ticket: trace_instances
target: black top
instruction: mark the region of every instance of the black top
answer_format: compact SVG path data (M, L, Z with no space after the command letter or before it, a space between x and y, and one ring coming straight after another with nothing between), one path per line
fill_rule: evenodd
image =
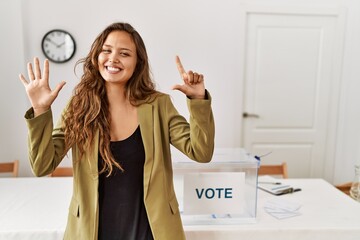
M134 133L127 139L110 143L112 153L115 159L125 171L123 172L115 167L111 176L106 177L107 173L99 174L99 223L98 240L152 240L153 238L149 224L143 198L143 172L145 157L145 153L139 126ZM98 169L101 170L103 165L103 161L99 153Z

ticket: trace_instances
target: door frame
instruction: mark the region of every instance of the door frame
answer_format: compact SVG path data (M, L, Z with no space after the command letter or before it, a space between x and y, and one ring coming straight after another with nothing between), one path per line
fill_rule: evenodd
M337 18L337 23L335 33L334 45L335 47L332 62L332 74L329 106L327 134L325 152L323 167L322 177L332 183L334 179L334 173L335 161L337 157L337 153L339 140L337 138L337 131L339 123L339 117L338 119L342 84L341 85L343 63L344 41L345 29L347 12L345 7L335 7L331 8L327 7L304 7L284 6L244 5L239 14L240 14L241 23L240 28L242 39L241 38L240 52L241 54L239 71L242 72L242 76L237 86L236 87L243 90L242 95L238 100L238 102L242 102L241 109L237 113L235 117L240 120L239 129L234 129L241 134L240 142L240 146L244 146L244 122L242 114L245 108L245 98L246 84L245 80L246 74L246 48L247 44L246 39L247 23L248 15L252 14L261 13L286 14L299 15L307 15L332 16Z

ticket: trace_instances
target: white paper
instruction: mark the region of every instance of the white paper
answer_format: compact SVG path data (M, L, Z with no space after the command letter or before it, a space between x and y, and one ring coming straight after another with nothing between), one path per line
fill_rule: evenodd
M192 214L196 215L201 214L240 214L243 212L245 195L245 172L219 172L217 173L200 173L184 174L184 214Z
M258 179L258 186L260 189L275 195L279 195L293 192L293 187L287 184L283 184L281 181L281 179L274 178L270 176L266 175L264 176L259 176Z
M282 199L276 198L278 199L273 199L266 202L264 206L265 211L271 215L279 219L282 219L301 215L301 214L298 210L301 208L301 204L294 202Z

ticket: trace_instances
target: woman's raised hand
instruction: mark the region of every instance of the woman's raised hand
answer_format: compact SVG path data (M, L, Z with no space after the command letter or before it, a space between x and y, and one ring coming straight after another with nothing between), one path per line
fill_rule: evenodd
M181 91L182 92L189 97L193 99L204 99L205 97L205 93L204 76L201 74L191 71L186 72L181 62L180 58L176 55L176 61L177 67L181 77L183 80L184 84L179 84L175 85L172 89Z
M25 87L28 97L32 106L34 110L34 115L37 116L44 112L48 110L62 88L66 82L64 81L60 82L55 88L54 90L51 90L49 84L49 61L46 59L44 62L43 72L41 74L39 59L35 57L34 60L34 70L31 63L27 63L27 68L29 81L20 73L19 77Z

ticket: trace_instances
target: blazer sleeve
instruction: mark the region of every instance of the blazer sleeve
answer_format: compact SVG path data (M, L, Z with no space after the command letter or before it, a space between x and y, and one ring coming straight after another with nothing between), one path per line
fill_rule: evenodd
M214 147L215 127L211 104L211 97L208 91L206 91L207 99L187 99L187 104L190 114L189 123L183 116L179 115L169 98L166 106L169 122L169 126L170 140L171 144L191 159L200 162L209 162L212 158Z
M53 121L52 110L50 109L44 113L36 117L34 117L33 109L31 108L25 113L25 119L27 124L28 130L28 149L30 164L33 172L35 176L44 176L50 174L59 164L65 155L64 151L65 147L64 133L61 127L61 122L60 120L55 128L53 126Z

